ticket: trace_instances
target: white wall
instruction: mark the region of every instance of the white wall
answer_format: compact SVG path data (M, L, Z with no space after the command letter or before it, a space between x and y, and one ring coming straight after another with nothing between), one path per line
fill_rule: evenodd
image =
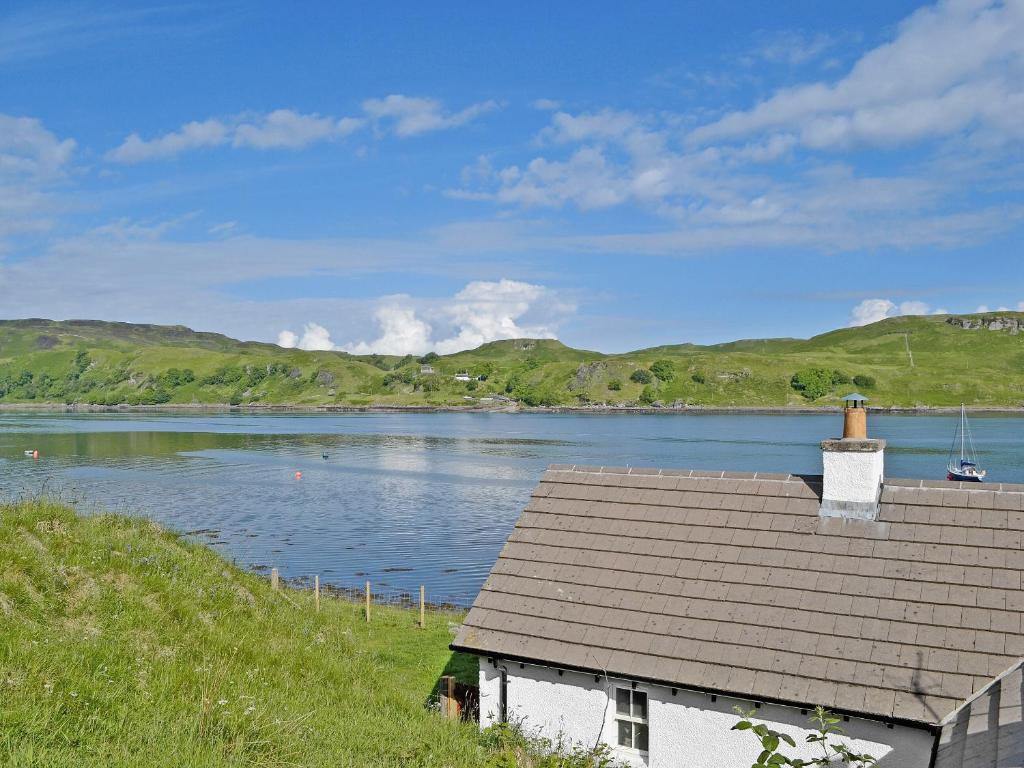
M550 738L594 747L600 740L614 746L614 687L631 687L628 681L602 679L596 683L594 675L565 671L561 677L555 669L499 661L497 670L486 658L480 657L480 708L482 729L496 721L499 710L500 667L507 668L509 719L523 724L524 729ZM637 689L648 692L649 752L645 759L618 750L615 755L627 764L652 768L748 768L760 751L759 741L752 734L730 730L739 719L732 709L736 704L751 710L751 702L719 696L713 703L711 695L679 689L674 697L670 688L638 684ZM854 739L846 739L852 748L878 758L880 768L928 768L934 737L926 730L895 726L891 729L881 722L853 718L842 726ZM808 758L821 756L803 744L808 733L807 716L798 709L766 704L758 710L755 720L766 722L772 729L787 733L795 739L799 749L785 751L788 756Z

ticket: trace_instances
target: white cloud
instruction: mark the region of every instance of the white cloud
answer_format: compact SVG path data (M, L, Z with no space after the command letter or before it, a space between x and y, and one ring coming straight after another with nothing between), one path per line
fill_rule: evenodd
M196 149L217 146L228 142L229 128L221 120L212 119L201 122L195 121L186 124L176 131L146 141L134 133L128 136L121 145L107 153L107 159L115 162L128 164L174 156L183 152Z
M76 142L71 139L60 140L37 119L0 114L0 177L14 177L40 179L50 179L63 173L76 147Z
M814 148L833 148L862 143L887 146L981 129L1006 139L1024 137L1024 3L993 0L947 0L918 10L901 23L893 40L864 54L847 75L833 84L822 82L780 90L750 110L735 112L694 130L688 138L695 144L781 129L797 133L805 144Z
M551 99L541 98L533 101L531 105L533 109L540 111L551 111L558 110L561 106L560 102Z
M308 351L329 351L337 348L331 340L328 330L313 321L305 324L301 338L295 333L289 330L282 330L278 335L277 344L282 347L289 348L297 348Z
M347 117L339 119L312 114L303 114L287 109L280 109L264 114L249 114L225 120L217 119L188 123L178 130L149 140L142 139L138 134L132 134L119 146L107 153L107 160L127 164L170 157L192 150L227 145L263 150L280 148L287 149L300 149L316 142L341 139L358 130L366 121Z
M897 314L897 305L892 301L885 299L865 299L853 308L851 315L850 326L861 326L877 322Z
M0 254L8 248L8 239L21 235L37 234L49 230L54 224L53 216L59 206L51 193L53 188L67 178L77 144L73 139L60 139L45 127L38 119L0 114Z
M948 309L944 307L932 309L930 305L925 302L917 300L902 301L899 305L888 299L878 298L864 299L852 309L849 326L861 326L876 322L891 317L913 315L945 315L950 313ZM982 304L975 309L974 313L988 313L992 311L988 305ZM994 311L998 312L1011 311L1008 307L1000 306ZM1019 311L1024 311L1024 301L1018 304Z
M827 50L836 45L837 41L833 36L820 32L811 34L796 30L786 30L768 33L758 34L758 46L748 58L752 65L757 61L766 61L772 63L781 63L793 66L801 65L817 58Z
M899 306L899 314L904 315L925 315L930 313L930 306L924 302L918 301L904 301Z
M215 118L187 123L177 130L147 140L133 132L117 147L106 153L106 160L127 164L172 157L191 150L229 145L236 148L269 149L301 149L315 143L344 139L365 127L370 119L378 126L386 122L397 136L403 137L460 126L499 106L493 101L480 102L455 113L446 112L439 100L395 94L381 99L369 99L363 103L364 117L331 117L313 113L303 114L290 109L279 109L266 113L246 113L228 118Z
M382 98L363 101L363 110L373 121L390 123L395 134L400 137L407 137L463 125L486 113L498 109L498 102L491 100L475 103L457 112L446 112L439 100L422 97L412 97L399 94L393 94Z
M554 338L558 322L575 309L544 286L506 279L495 281L475 281L468 284L452 298L421 307L409 295L394 296L383 299L374 316L380 332L374 340L349 343L340 348L355 354L421 354L432 350L442 354L450 354L496 340L514 338Z
M457 330L455 336L434 343L434 349L442 355L476 347L484 343L500 339L528 337L533 338L555 338L554 327L544 322L533 324L521 324L528 312L540 301L556 302L545 287L517 281L503 279L496 282L478 281L470 283L457 294L447 312Z
M234 129L232 144L236 147L250 147L258 149L283 148L298 149L315 142L343 138L351 134L363 126L364 120L349 117L338 119L312 114L302 114L286 109L279 109L240 124Z
M415 309L407 304L412 300L407 296L394 296L387 299L373 314L381 334L374 341L346 344L342 348L346 351L356 354L385 354L400 355L424 353L431 348L430 337L432 329L429 324L417 316Z

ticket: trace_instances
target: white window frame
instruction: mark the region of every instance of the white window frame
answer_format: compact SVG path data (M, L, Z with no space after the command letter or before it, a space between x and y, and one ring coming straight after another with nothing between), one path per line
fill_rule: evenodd
M650 697L648 691L629 687L615 686L612 698L612 716L614 727L614 742L617 749L627 753L647 758L650 748L650 727L649 723L650 711ZM619 722L627 722L631 724L631 745L636 743L636 725L643 725L647 731L647 750L642 750L632 746L626 746L619 743ZM620 691L628 694L630 699L630 715L618 713L618 696ZM644 697L648 717L639 717L634 714L636 707L635 699L639 693Z

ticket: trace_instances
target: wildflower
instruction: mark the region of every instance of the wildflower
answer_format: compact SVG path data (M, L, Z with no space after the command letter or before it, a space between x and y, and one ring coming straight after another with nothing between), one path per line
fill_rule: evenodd
M227 700L223 699L219 699L217 703L219 706L223 706L227 704Z

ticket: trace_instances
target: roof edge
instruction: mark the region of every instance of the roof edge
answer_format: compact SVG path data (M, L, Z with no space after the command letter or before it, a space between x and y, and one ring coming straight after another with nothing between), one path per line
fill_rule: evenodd
M646 677L606 670L581 667L533 658L485 651L451 643L448 650L478 656L487 656L525 664L605 676L696 692L758 702L773 704L798 709L813 709L817 704L758 696L747 693L680 683L676 681ZM941 723L928 722L826 706L828 710L834 714L853 717L923 730L936 735L941 731Z

